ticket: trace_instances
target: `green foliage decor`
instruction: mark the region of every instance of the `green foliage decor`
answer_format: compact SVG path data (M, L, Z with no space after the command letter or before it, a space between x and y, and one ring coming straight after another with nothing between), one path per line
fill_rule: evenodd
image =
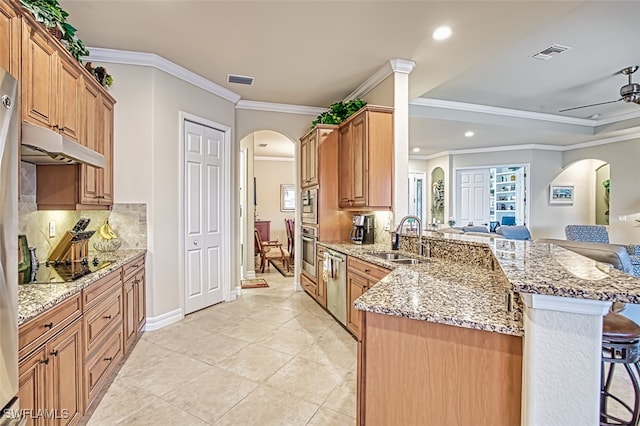
M357 98L346 102L338 102L331 105L328 110L319 115L312 123L312 127L318 124L339 124L355 113L366 105L366 101Z
M84 44L75 34L77 30L70 24L66 20L68 13L62 9L57 0L21 0L22 7L33 15L36 21L42 23L45 28L50 29L57 30L61 36L60 41L73 57L81 63L80 57L88 55L89 52Z

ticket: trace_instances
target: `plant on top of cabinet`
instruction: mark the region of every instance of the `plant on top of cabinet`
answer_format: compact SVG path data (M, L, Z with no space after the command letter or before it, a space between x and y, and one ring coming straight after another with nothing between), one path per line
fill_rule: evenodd
M345 102L338 102L331 105L328 110L319 115L312 123L312 127L318 124L339 124L365 106L366 106L367 102L358 98Z
M91 62L86 62L85 67L95 78L103 87L108 88L112 87L113 81L113 77L108 73L106 68L99 66L94 68Z
M22 6L32 14L37 22L41 23L46 28L59 40L74 58L80 62L80 57L88 55L89 52L83 42L75 34L77 30L70 24L66 20L68 13L62 9L57 0L21 0Z

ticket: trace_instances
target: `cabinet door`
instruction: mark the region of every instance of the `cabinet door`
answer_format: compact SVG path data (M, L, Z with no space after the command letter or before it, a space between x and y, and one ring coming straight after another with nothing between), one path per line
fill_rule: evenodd
M305 186L318 185L317 162L318 131L316 130L310 134L308 141L307 148L307 166L306 171Z
M82 103L84 112L82 119L82 131L81 142L88 148L99 152L99 139L101 138L99 122L99 114L101 110L101 98L99 90L93 82L85 81L84 86L84 94ZM80 188L81 192L79 201L83 204L99 204L98 169L84 164L80 166Z
M56 105L57 107L56 87L58 80L58 56L56 50L43 35L23 21L22 34L23 41L22 52L22 99L23 119L27 121L54 129L57 129Z
M339 206L343 208L350 207L352 204L352 194L353 190L352 175L352 156L351 133L351 125L349 124L339 129L338 154L339 152L338 161L338 200Z
M308 160L309 152L308 154L309 140L308 134L305 138L301 139L300 152L301 156L300 159L301 175L300 173L301 178L300 187L304 188L308 186L307 179L308 181Z
M59 57L58 80L58 98L59 102L57 107L58 115L58 130L67 137L77 142L81 141L81 133L83 102L82 101L84 88L82 75L77 64L73 64L65 58Z
M136 278L135 276L126 280L123 284L123 292L124 310L123 308L124 315L123 328L124 350L126 352L135 338L137 330L136 325L137 327L136 315L135 311L136 307L135 286L134 282Z
M316 275L317 273L316 299L322 306L326 308L327 299L326 290L326 282L323 278L323 274L324 258L317 255Z
M99 146L97 151L102 153L105 158L105 167L98 170L100 178L98 182L101 184L100 199L100 204L113 205L113 166L114 162L113 157L113 103L103 95L101 98L99 122L101 126L101 136L97 142L102 145L101 150Z
M358 338L359 336L360 312L353 307L353 302L366 291L368 283L367 279L359 275L348 272L347 277L348 282L347 285L347 328Z
M49 362L46 351L43 347L19 363L19 387L18 396L20 400L20 408L24 410L28 410L27 413L36 413L40 410L48 407L45 402L45 377L46 367ZM26 417L26 425L31 426L44 424L44 418L28 415Z
M146 310L145 279L145 275L144 271L143 271L136 275L135 284L135 296L136 308L135 312L136 326L136 332L140 332L144 326L146 322Z
M52 424L59 425L77 424L84 412L82 387L83 383L82 375L83 355L81 339L81 322L77 321L55 337L46 345L50 362L47 366L48 394L47 398L48 406L55 410L58 415Z
M4 0L0 0L0 66L11 73L10 74L19 79L20 42L20 21L18 17L10 4Z
M367 206L368 182L368 156L367 133L367 114L363 113L352 120L350 132L351 134L350 141L352 149L352 177L351 181L353 186L352 193L353 206Z

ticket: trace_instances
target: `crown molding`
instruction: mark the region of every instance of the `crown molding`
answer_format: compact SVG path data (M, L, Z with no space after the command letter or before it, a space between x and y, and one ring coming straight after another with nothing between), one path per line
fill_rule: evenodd
M636 112L632 112L624 114L614 116L606 118L600 120L596 120L595 125L598 126L610 124L631 119L638 118L640 117L640 109Z
M437 108L488 114L526 119L543 121L582 126L594 127L598 124L596 120L584 119L562 116L553 114L541 113L483 105L458 102L427 98L416 98L409 103L413 106Z
M253 110L275 112L309 115L316 116L326 111L327 108L304 106L288 104L274 103L256 101L240 100L236 105L237 109Z
M296 158L292 157L279 157L259 156L254 156L253 159L255 161L271 161L290 162L294 162Z
M415 67L416 63L413 61L401 59L394 59L389 61L390 63L391 69L395 72L403 73L408 74L412 72Z
M218 96L235 104L242 98L237 94L167 59L156 54L140 52L118 50L92 47L88 47L89 55L82 60L101 62L131 65L149 66L174 76L206 91Z
M535 150L557 151L564 152L579 149L627 141L627 140L640 139L640 133L631 133L633 134L623 135L607 138L581 143L563 146L542 144L527 144L476 148L441 151L433 154L423 155L409 155L409 160L431 160L445 156L454 155L485 153L506 151Z

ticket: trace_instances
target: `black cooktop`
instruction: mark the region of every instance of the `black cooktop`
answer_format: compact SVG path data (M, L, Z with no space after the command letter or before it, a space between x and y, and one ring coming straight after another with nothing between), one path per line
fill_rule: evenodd
M34 283L32 284L45 283L61 283L72 282L80 278L90 274L110 265L112 261L100 261L96 258L90 260L86 258L78 261L67 260L63 262L49 262L41 263L35 271L30 268L23 272L19 272L19 282L23 284Z

